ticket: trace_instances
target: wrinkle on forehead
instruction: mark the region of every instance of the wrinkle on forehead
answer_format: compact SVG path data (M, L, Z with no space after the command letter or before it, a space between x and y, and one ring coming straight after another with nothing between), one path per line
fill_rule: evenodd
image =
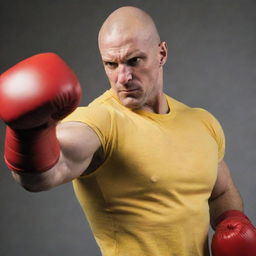
M154 22L150 16L146 13L140 9L130 6L122 7L116 10L112 13L108 17L103 24L99 32L98 41L100 50L102 45L107 45L111 46L116 47L125 43L130 40L134 40L143 41L148 44L158 44L160 41L159 35Z
M105 61L119 61L123 62L130 58L131 58L138 55L141 56L146 56L146 54L142 51L139 49L133 47L129 47L129 45L126 46L121 48L107 48L107 51L104 50L106 49L102 49L101 56L102 54L102 59Z

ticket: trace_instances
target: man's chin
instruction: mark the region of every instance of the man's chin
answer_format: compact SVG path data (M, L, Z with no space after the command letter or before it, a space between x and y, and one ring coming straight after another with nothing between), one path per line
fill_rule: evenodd
M135 98L129 97L125 97L127 98L121 98L120 100L123 106L124 106L131 109L137 109L141 108L141 104L142 105L140 100Z

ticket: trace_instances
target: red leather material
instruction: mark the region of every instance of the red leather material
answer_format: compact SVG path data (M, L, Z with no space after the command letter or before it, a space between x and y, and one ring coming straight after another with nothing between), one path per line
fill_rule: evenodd
M55 127L57 122L73 111L78 106L81 95L81 88L77 77L64 61L57 55L53 53L42 53L31 57L20 62L5 72L0 77L0 118L8 125L6 134L5 147L5 160L9 168L15 171L44 171L50 168L57 162L60 153L59 144L56 136Z
M247 217L243 214L235 213L231 211L230 214L228 212L225 214L226 218L219 222L212 240L212 256L256 256L256 230L252 224Z

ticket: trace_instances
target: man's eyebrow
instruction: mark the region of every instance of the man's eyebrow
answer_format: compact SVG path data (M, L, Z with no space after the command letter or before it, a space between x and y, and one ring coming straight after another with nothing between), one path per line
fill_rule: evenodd
M146 55L143 51L138 50L134 51L129 53L129 52L123 57L127 60L131 58L138 57L145 57ZM102 60L105 62L113 62L113 58L112 60L111 56L102 56Z
M126 57L127 58L129 58L139 56L145 56L147 55L143 52L139 50L132 52L127 54Z

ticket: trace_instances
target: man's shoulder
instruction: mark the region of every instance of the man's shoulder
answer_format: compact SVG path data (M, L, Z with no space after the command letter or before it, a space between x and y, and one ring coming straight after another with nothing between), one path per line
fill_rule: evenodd
M87 107L88 107L91 109L99 109L97 110L104 109L105 111L109 111L112 112L123 107L120 106L120 104L114 96L111 90L106 90L106 91L96 98L91 102L89 104Z
M111 113L110 108L109 108L107 103L108 103L110 97L106 91L101 95L95 99L90 103L87 105L82 105L78 107L61 122L70 121L74 121L89 122L99 122L99 120L106 121L108 122L111 118Z
M189 110L191 107L177 99L168 95L166 95L167 100L170 108L174 108L177 113L177 111L179 112Z
M177 113L184 114L194 115L196 117L201 118L199 119L211 118L213 115L207 110L205 108L192 106L182 101L167 95L167 99L171 106L172 107L174 108Z
M176 112L200 112L204 111L204 109L196 107L191 106L188 104L176 98L172 97L168 95L165 96L167 96L167 100L170 106L174 108Z
M92 101L90 102L88 106L93 106L93 107L101 105L109 104L112 100L113 97L112 96L110 92L108 91L110 90L107 90L104 92Z

